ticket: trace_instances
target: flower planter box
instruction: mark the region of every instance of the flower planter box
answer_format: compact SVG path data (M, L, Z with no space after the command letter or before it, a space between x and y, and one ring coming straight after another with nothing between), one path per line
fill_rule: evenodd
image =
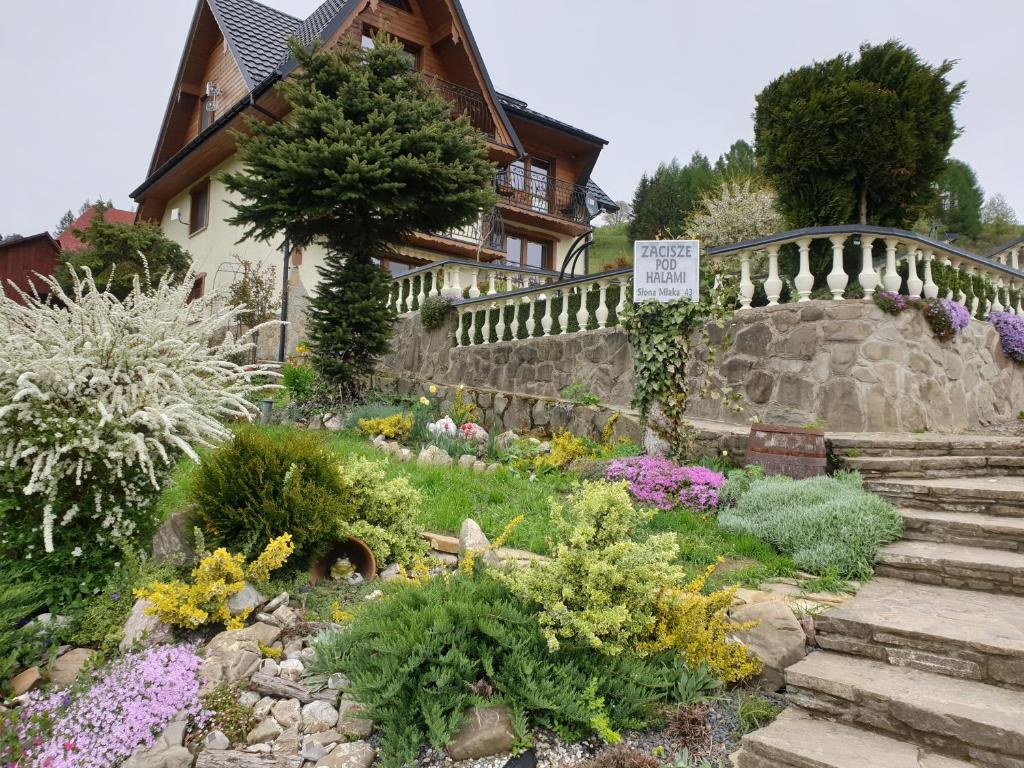
M772 425L756 424L750 429L745 456L746 464L761 466L768 475L784 475L799 479L827 474L827 453L825 437L823 430Z

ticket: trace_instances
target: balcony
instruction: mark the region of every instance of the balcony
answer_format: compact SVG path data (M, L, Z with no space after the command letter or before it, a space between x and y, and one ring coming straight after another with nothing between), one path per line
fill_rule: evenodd
M471 124L491 139L496 138L496 128L491 111L482 95L476 91L435 77L430 80L432 84L444 98L452 102L454 115L468 115Z
M588 204L588 195L586 187L550 178L547 174L530 173L521 167L513 165L499 170L495 177L495 188L499 197L498 203L522 211L539 214L580 225L588 225L596 213L592 213Z

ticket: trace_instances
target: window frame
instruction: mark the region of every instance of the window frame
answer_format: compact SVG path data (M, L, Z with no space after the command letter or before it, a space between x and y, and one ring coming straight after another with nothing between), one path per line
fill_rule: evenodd
M209 224L211 180L207 178L189 190L190 201L189 236L191 237L206 230ZM202 206L197 205L197 198L202 195ZM197 215L201 209L202 213L201 217ZM201 219L201 226L197 223Z
M412 57L412 70L418 72L422 72L422 60L423 46L417 45L384 29L385 34L400 43L403 47L404 51ZM372 47L367 45L365 41L369 40L372 44L375 35L379 34L382 30L365 23L362 28L360 43L361 48L366 50Z
M540 269L549 271L553 269L556 246L555 240L533 233L513 229L506 231L503 246L506 261L512 265L525 268ZM528 250L530 242L544 247L545 253L540 267L530 267L527 261ZM510 261L508 239L516 239L520 241L518 261Z

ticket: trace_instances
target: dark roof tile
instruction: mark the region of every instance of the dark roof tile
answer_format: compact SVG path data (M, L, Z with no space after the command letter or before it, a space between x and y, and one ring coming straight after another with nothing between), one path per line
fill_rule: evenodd
M607 141L590 133L562 121L529 108L526 102L504 94L499 93L498 97L505 109L510 112L541 123L553 128L564 131L588 141L607 145Z
M252 0L211 0L210 4L241 67L243 76L250 90L270 76L288 55L287 40L294 35L301 36L301 29L307 22Z
M296 33L298 38L304 45L308 45L321 35L324 29L351 0L325 0L301 25Z

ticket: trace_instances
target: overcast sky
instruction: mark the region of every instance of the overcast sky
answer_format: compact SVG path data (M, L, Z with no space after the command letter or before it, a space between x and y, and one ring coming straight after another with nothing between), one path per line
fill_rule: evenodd
M796 66L897 36L931 62L958 58L955 76L968 82L968 91L956 115L963 132L952 153L975 168L987 195L1001 192L1024 217L1024 163L1020 149L1024 122L1024 50L1020 36L1024 23L1023 0L773 0L715 0L707 3L676 0L462 0L496 87L529 102L531 106L610 140L594 177L616 199L629 199L641 174L675 155L684 160L698 149L714 159L738 138L752 139L753 96L770 80ZM0 0L0 233L30 234L53 228L63 211L100 195L133 209L129 194L145 175L195 4L195 0L32 0ZM270 0L270 4L296 15L307 15L318 0Z

